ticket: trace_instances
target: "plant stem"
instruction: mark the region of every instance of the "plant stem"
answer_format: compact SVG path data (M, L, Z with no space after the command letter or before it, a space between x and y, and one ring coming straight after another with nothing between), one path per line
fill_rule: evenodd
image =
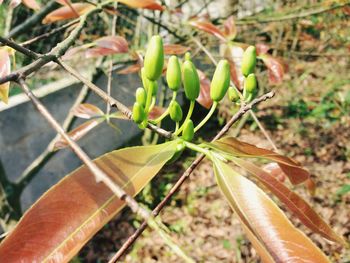
M150 85L148 90L147 91L147 95L145 109L146 114L148 114L150 110L150 107L152 103L152 101L153 95L152 97L153 89L153 85Z
M213 114L218 104L218 102L214 101L212 105L210 110L204 119L194 128L194 132L197 132L210 118Z
M180 134L184 128L184 124L191 118L195 104L195 101L194 100L190 102L190 104L188 112L186 117L184 121L178 130L173 134L176 136Z
M166 110L161 116L156 119L151 121L153 124L157 124L163 120L169 113L170 109L169 110L170 103L168 107ZM171 100L172 101L176 100L177 93L175 90L173 93L173 96Z

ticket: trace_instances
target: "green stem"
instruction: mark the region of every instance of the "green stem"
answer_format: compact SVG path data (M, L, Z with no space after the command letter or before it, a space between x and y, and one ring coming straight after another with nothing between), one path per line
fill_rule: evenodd
M178 130L179 128L179 122L176 122L175 127L175 134Z
M149 87L147 91L147 95L145 109L146 114L148 114L150 109L151 103L152 105L152 101L153 95L152 97L153 89L153 85L149 85Z
M193 112L194 106L195 106L195 102L194 100L190 102L190 106L186 117L184 121L180 127L174 134L176 136L180 134L184 128L184 124L190 119Z
M151 103L149 107L149 112L152 110L155 105L156 101L156 97L154 95L151 100Z
M215 100L212 105L210 110L204 119L194 128L194 132L197 132L210 118L213 114L218 104L217 100L216 102Z
M170 109L169 110L170 103L168 107L166 110L161 116L156 119L151 121L153 124L157 124L161 122L169 113ZM171 101L172 101L176 100L177 92L175 91L174 90L173 95Z

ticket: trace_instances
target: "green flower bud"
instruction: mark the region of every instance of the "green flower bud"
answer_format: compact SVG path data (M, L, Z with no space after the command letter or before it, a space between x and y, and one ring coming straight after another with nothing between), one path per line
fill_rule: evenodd
M186 60L191 61L191 56L190 52L186 52L184 56L185 61L188 61Z
M253 46L249 46L245 51L243 55L242 63L241 68L242 72L244 76L248 76L249 74L253 73L255 68L256 62L256 48Z
M151 80L155 81L156 80L161 76L163 68L164 60L164 56L163 43L162 38L158 35L154 36L153 36L149 42L146 52L144 60L144 63L145 73L148 79Z
M248 75L245 80L244 85L244 90L245 90L249 93L255 93L257 88L257 82L256 77L254 73L252 73Z
M133 114L132 116L135 123L139 124L143 122L145 120L146 116L145 111L141 104L140 104L137 102L135 102L133 106Z
M171 56L168 62L166 77L168 85L171 90L176 91L178 90L181 84L181 69L179 61L177 57L175 56Z
M231 86L230 88L229 86L228 93L228 94L230 101L234 102L238 102L240 99L240 97L238 91L236 90L237 89Z
M178 102L174 100L170 103L169 108L170 117L173 121L178 122L180 122L181 121L183 117L183 113L181 107Z
M182 134L182 138L186 141L191 141L193 139L194 135L194 126L192 120L188 120L184 125L184 128Z
M136 102L137 102L144 107L146 103L146 99L147 95L145 89L140 87L136 90L135 98L136 96Z
M198 74L196 69L193 63L192 62L187 60L183 64L183 69L182 67L183 75L183 83L186 97L190 100L193 101L199 96L200 90L200 83Z
M219 102L225 95L228 89L230 82L230 66L227 60L220 60L220 61L217 66L212 79L211 84L210 91L210 95L213 101Z

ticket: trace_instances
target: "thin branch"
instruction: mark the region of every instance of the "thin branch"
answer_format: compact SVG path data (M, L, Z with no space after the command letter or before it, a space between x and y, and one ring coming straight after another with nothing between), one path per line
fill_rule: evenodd
M338 3L330 5L321 5L321 6L317 8L316 6L308 8L306 11L302 12L299 11L295 13L289 14L283 16L271 17L272 16L266 17L252 17L235 21L236 26L237 25L248 25L265 23L276 22L294 19L298 19L311 16L314 15L320 14L326 12L344 7L350 4L350 1L349 1L342 3Z
M113 56L111 55L109 59L108 79L107 84L107 93L110 97L111 93L111 89L113 77ZM115 14L114 13L112 19L111 24L111 35L114 37L116 35L116 31L117 15ZM106 110L107 117L110 113L111 107L109 103L107 103ZM118 3L115 3L114 5L115 11ZM109 117L107 120L109 124Z
M38 59L40 56L41 55L24 47L8 39L1 36L0 37L0 42L7 46L8 46L21 53L29 57L34 59Z
M55 0L51 0L46 6L40 9L40 11L34 14L28 19L23 22L16 27L12 29L6 37L10 39L15 37L36 25L41 22L42 19L49 13L54 10L59 6L56 2Z
M77 71L61 60L56 61L68 72L73 76L75 77L87 86L95 93L111 106L116 108L129 119L133 118L132 117L132 113L130 109L122 103L110 96L104 91L98 87L90 81L84 77ZM172 138L172 133L149 123L147 127L153 131L166 138Z
M199 164L205 157L205 155L201 153L195 160L186 170L181 176L176 183L170 190L168 193L152 212L153 216L157 216L162 209L171 198L178 190L184 182ZM239 111L232 117L215 137L212 141L219 139L226 133L235 122L241 118L244 114L252 109L256 105L262 102L272 98L274 96L274 92L272 91L265 94L253 100L252 102L241 107ZM109 263L116 262L136 240L142 233L147 227L147 223L143 222L139 228L132 234L117 252L109 261Z
M36 108L49 123L63 139L65 139L72 150L81 160L91 172L95 177L97 182L103 182L117 197L126 202L133 212L138 214L143 218L147 220L151 217L150 213L145 209L139 206L135 199L130 196L94 163L90 158L80 147L76 142L72 140L43 104L39 101L29 88L23 79L20 79L18 83L24 92L30 99Z
M61 137L58 133L51 141L43 152L25 169L16 183L19 189L22 190L28 185L35 176L40 169L44 165L53 157L56 152L53 151L53 147L55 143ZM85 84L81 90L73 104L64 121L62 125L63 131L67 131L71 125L75 117L72 110L78 106L84 101L88 94L89 89Z
M169 237L159 225L163 225L161 223L157 223L154 218L152 214L146 209L142 206L140 206L134 198L124 191L124 189L117 184L93 162L90 158L80 147L74 140L72 140L43 104L39 101L26 84L23 79L19 79L18 83L24 92L30 99L35 107L56 131L59 134L64 138L72 150L80 159L91 172L95 178L97 183L102 182L120 199L128 205L132 211L144 219L146 223L153 229L156 230L168 246L172 248L175 253L180 256L188 262L194 262L193 260L187 257L184 253Z
M73 45L74 41L78 38L86 23L87 17L92 14L101 10L102 9L98 7L91 10L85 14L81 16L78 26L74 29L66 39L59 43L48 53L39 57L39 58L30 64L2 78L0 78L0 84L10 81L17 81L20 79L26 78L28 75L34 72L39 69L46 64L60 57ZM0 38L0 42L2 42L1 40Z
M28 40L21 43L18 45L25 46L26 46L38 41L42 39L47 38L55 34L68 28L73 25L78 23L79 22L79 18L68 23L43 34L40 35Z

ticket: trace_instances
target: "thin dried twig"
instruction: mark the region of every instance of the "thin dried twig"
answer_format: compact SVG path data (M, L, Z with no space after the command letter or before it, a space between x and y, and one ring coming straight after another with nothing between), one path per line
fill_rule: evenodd
M16 185L22 190L28 185L35 176L37 172L44 164L48 162L55 153L56 152L52 150L55 143L61 137L58 133L51 141L46 148L23 172L18 180L17 179ZM89 88L84 85L81 90L73 104L61 127L66 131L67 131L71 125L75 117L72 110L81 104L85 99L89 92Z

